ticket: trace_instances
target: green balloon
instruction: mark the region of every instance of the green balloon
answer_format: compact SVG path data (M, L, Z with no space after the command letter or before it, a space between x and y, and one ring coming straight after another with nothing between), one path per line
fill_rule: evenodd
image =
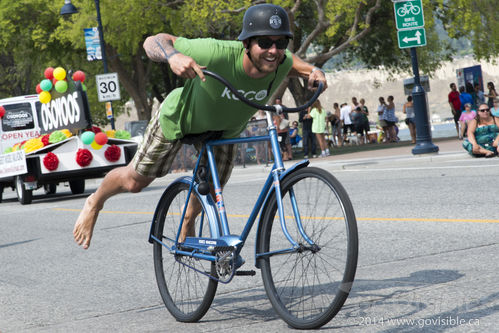
M52 88L52 83L49 79L45 79L40 82L40 88L44 91L50 91Z
M67 91L68 85L66 81L62 80L61 81L57 81L55 84L55 90L60 93L63 93Z

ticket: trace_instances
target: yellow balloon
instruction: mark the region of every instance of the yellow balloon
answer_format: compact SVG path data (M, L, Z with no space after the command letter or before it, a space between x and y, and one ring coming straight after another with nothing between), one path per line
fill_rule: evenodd
M90 145L93 149L98 150L102 148L104 146L97 144L94 140Z
M51 94L47 91L42 91L39 95L39 99L41 103L46 104L50 102L51 100Z
M58 80L64 80L66 76L66 71L61 67L57 67L53 72L53 76Z
M109 138L115 138L115 135L116 131L114 130L108 130L107 129L106 134L108 137Z

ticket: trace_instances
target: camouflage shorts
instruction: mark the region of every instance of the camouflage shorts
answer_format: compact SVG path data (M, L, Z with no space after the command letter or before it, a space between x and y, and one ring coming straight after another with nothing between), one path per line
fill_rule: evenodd
M176 157L183 144L180 140L167 140L163 135L159 121L159 109L149 123L143 138L143 140L131 162L133 167L139 174L147 177L154 178L165 176L169 172ZM236 154L236 146L232 144L213 147L219 178L222 185L226 184L232 171ZM201 161L204 165L208 165L206 152ZM195 147L199 154L201 148L201 144L196 144Z

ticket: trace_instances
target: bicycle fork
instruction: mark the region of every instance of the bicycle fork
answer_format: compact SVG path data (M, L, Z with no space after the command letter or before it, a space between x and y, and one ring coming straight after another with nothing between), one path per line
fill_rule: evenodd
M273 185L276 193L278 212L281 228L285 236L292 245L295 250L298 249L304 250L307 249L314 251L318 250L318 246L310 239L304 230L295 194L293 188L290 188L289 193L289 197L294 217L298 230L300 234L303 238L310 246L306 246L302 244L297 243L290 234L287 227L285 214L284 213L282 195L278 170L274 170L274 181Z

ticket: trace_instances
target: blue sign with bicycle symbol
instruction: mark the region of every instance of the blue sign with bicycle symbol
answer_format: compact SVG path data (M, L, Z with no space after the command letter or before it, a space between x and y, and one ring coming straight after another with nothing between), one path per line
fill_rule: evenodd
M398 30L405 29L410 29L424 27L424 20L422 0L413 0L409 1L400 1L394 2L394 8L396 21L396 25Z

